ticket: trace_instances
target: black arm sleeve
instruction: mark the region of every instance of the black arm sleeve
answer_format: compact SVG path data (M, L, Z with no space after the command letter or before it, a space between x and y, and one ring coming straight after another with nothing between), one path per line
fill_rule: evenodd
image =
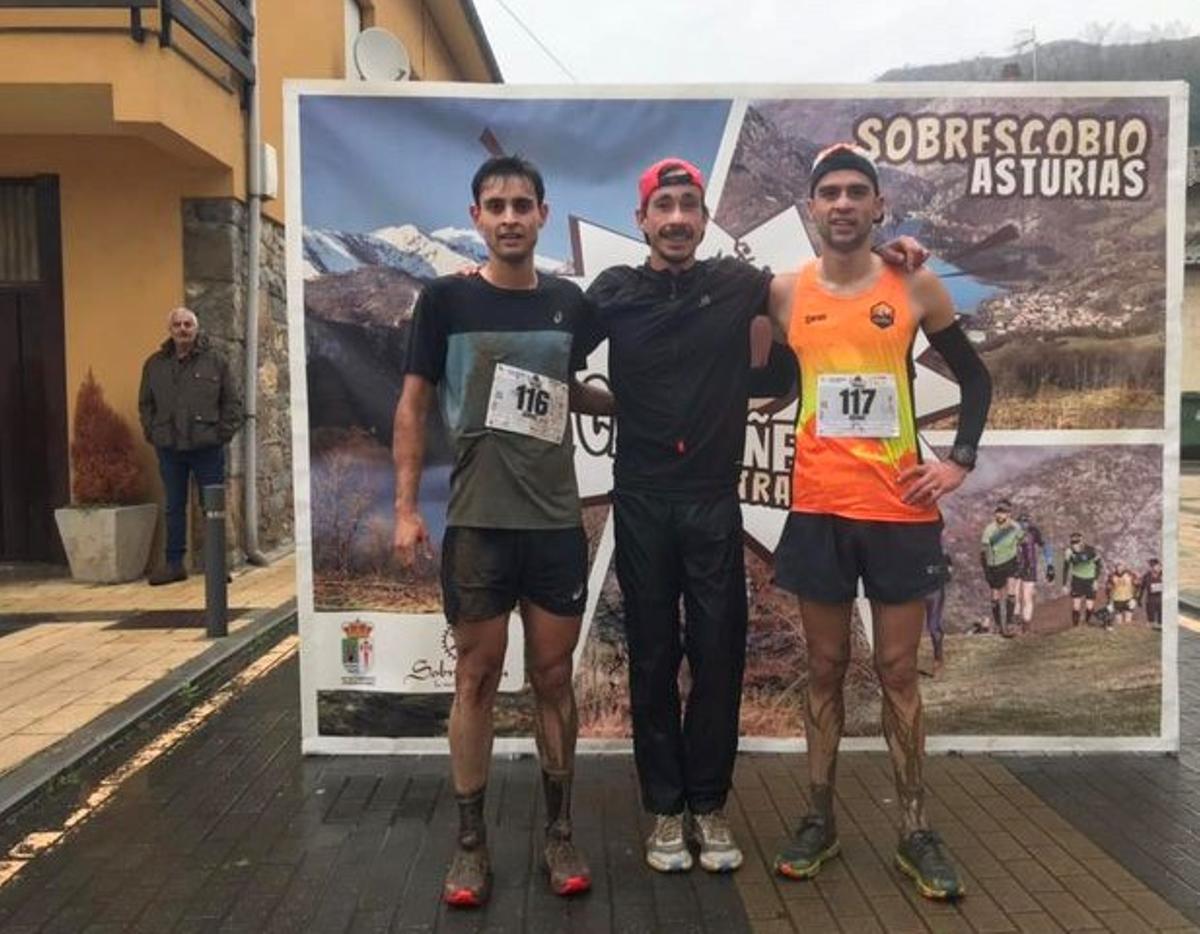
M749 372L749 397L754 398L777 398L790 394L797 383L798 369L795 355L789 347L773 341L766 365L757 369L751 368Z
M992 385L990 376L984 364L956 321L950 326L929 335L930 344L944 359L960 386L961 400L955 443L977 446L985 425L992 395Z

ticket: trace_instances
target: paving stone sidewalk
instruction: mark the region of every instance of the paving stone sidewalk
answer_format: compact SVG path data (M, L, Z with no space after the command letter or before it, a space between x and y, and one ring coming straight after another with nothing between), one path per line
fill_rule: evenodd
M0 871L13 846L50 847L33 859L7 859L16 869L0 887L0 932L7 934L240 931L694 931L817 932L1200 931L1200 635L1184 630L1180 637L1183 750L1180 756L933 757L927 767L931 813L965 872L971 894L956 906L919 899L890 863L895 836L890 767L884 754L845 754L839 776L843 854L812 883L792 884L771 875L770 860L804 806L803 755L742 755L728 812L747 851L747 864L733 877L658 876L641 864L641 841L649 827L639 811L631 757L589 757L581 765L576 795L577 835L592 859L596 888L581 900L565 903L547 893L536 845L542 818L536 763L530 758L498 760L490 782L488 816L498 877L493 903L482 913L449 913L437 899L456 819L443 756L304 758L299 753L297 661L285 659L162 756L117 781L58 792L60 817L103 788L102 804L74 811L75 826L53 847L62 824L0 826ZM88 588L62 581L0 585L0 777L83 724L206 650L196 613L203 603L203 581L198 578L178 587ZM1181 482L1180 590L1193 606L1200 605L1200 472L1190 471ZM229 602L241 615L285 603L295 592L291 560L237 578Z
M167 754L121 782L101 808L54 847L26 864L0 891L0 929L7 934L151 932L615 931L814 932L1197 931L1191 890L1162 884L1161 868L1180 859L1199 824L1197 756L1039 759L933 757L928 769L931 812L966 874L970 895L956 906L924 902L890 863L895 833L889 762L883 754L846 754L838 777L844 851L813 883L791 883L772 876L769 862L804 805L802 755L742 755L729 812L749 857L741 872L729 877L657 875L642 865L641 840L648 827L638 808L633 763L627 755L587 757L580 765L576 797L577 835L592 860L596 888L583 898L568 903L548 893L536 848L542 819L536 763L530 758L498 760L489 783L488 820L497 877L493 901L484 913L451 912L439 904L440 881L452 847L455 810L444 756L301 758L296 658L278 664ZM1099 798L1116 764L1149 778L1138 796L1124 778ZM1131 861L1128 836L1147 852L1177 846L1177 856ZM1194 723L1200 677L1187 667L1188 724ZM1200 635L1182 633L1188 662L1200 657Z
M204 578L195 576L184 582L152 589L143 581L107 586L81 584L64 578L0 583L0 777L61 741L205 652L213 643L204 636ZM294 595L294 559L289 555L264 568L237 569L229 588L230 632L236 634L263 612L287 605Z
M1200 932L1200 637L1185 629L1180 635L1180 687L1182 748L1179 757L1151 756L1025 757L1005 759L1006 766L1043 800L1105 850L1119 859L1124 868L1181 911Z

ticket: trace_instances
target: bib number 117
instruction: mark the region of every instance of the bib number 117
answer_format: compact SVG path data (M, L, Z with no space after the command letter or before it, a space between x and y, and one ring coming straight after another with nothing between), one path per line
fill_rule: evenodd
M839 393L842 405L842 415L853 418L862 418L869 415L877 393L876 389L870 388L857 387L842 389Z

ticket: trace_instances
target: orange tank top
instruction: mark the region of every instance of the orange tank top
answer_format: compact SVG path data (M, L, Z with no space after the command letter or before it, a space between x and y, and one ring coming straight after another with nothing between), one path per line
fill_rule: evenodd
M788 341L798 359L801 373L801 395L795 435L795 452L792 473L792 511L831 514L855 519L898 522L928 522L940 519L938 507L917 507L903 503L897 476L905 469L920 462L913 395L910 355L918 323L913 313L904 276L885 266L875 284L864 292L848 297L832 295L818 284L819 259L803 266L795 288Z

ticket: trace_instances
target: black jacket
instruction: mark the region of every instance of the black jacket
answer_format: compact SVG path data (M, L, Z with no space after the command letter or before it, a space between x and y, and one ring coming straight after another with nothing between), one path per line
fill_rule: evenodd
M771 275L732 257L700 261L679 275L652 270L648 265L611 267L595 279L587 293L598 306L600 327L609 339L609 375L617 406L617 439L614 477L615 487L687 496L727 491L736 484L743 454L751 376L749 361L749 327L753 316L766 313ZM754 385L755 395L779 395L787 391L796 367L789 351L776 345L769 372L776 377L770 386Z
M188 450L227 444L242 424L242 401L236 390L228 363L211 345L207 337L201 334L187 357L181 360L177 358L172 340L168 339L144 364L139 395L139 413L144 436L153 446L180 450Z

